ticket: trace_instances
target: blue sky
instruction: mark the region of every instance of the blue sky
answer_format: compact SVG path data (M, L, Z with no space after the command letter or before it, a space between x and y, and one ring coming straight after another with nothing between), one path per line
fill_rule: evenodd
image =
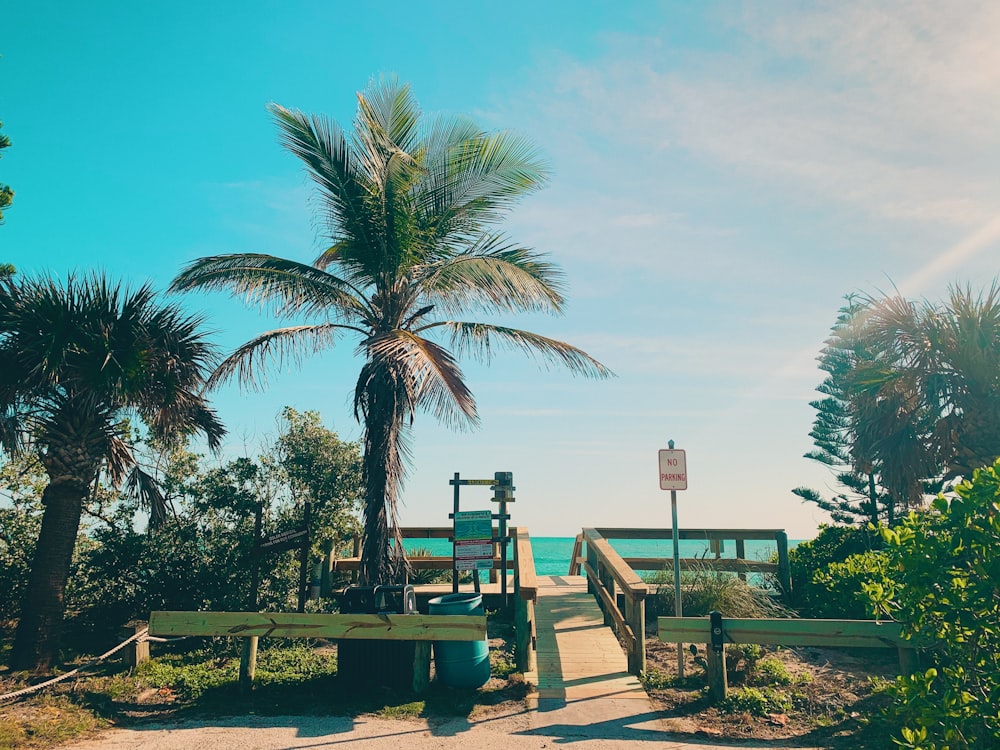
M829 474L807 461L818 353L846 293L899 289L908 296L940 299L950 283L989 285L1000 269L1000 107L1000 6L989 2L634 2L622 8L597 2L169 3L13 1L4 5L0 30L0 118L13 144L0 163L0 180L17 190L0 235L0 258L26 274L99 268L128 281L165 287L181 266L199 255L254 250L310 261L323 246L298 162L280 148L264 106L270 101L351 121L357 92L374 76L392 72L411 84L425 111L469 114L488 127L517 129L540 146L555 171L550 187L522 203L506 226L517 241L549 252L567 273L570 303L563 318L521 318L520 325L582 346L618 373L611 382L588 382L520 360L464 368L483 417L479 431L454 435L421 414L402 516L404 523L446 525L452 472L475 478L513 470L518 491L513 520L538 535L571 534L584 525L670 525L669 496L658 489L656 453L671 438L688 451L689 487L679 498L682 527L785 527L793 537L809 537L825 516L790 493L797 485L830 486ZM222 388L214 400L231 431L227 452L253 451L271 433L282 405L317 410L344 438L359 436L348 407L358 364L350 345L274 375L262 394ZM272 322L223 296L185 296L184 305L205 313L220 345L230 350ZM470 490L470 509L485 504Z

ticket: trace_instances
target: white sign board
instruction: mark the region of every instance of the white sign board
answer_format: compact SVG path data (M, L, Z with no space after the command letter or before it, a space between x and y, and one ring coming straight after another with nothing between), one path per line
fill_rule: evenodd
M686 458L685 451L677 449L661 449L659 453L659 474L661 490L687 490Z

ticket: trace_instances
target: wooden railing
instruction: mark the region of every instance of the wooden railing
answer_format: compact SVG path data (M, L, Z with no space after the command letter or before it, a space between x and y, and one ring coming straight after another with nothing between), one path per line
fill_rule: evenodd
M791 593L791 579L788 552L788 540L786 532L780 529L678 529L679 539L705 541L710 544L709 555L697 558L681 558L678 563L681 569L709 568L715 570L735 572L744 578L749 573L766 573L774 576L782 592L787 595ZM617 539L640 540L644 539L671 540L672 529L624 528L597 528L592 530L605 539ZM634 571L673 570L673 557L626 557L623 561ZM749 540L774 541L777 551L777 562L750 560L746 558L745 542ZM570 565L569 575L579 574L580 556L580 546L584 536L582 533L577 539ZM725 558L721 556L726 542L734 544L735 558Z
M647 585L618 554L597 529L583 529L582 540L586 545L586 554L583 564L588 580L588 590L596 596L605 616L605 624L611 626L627 651L629 672L636 675L645 670L645 646L644 639L645 601L648 591ZM619 607L617 595L619 591L623 595L624 613Z
M321 583L320 592L323 597L331 594L333 574L347 572L355 575L360 567L360 536L353 539L353 552L351 556L338 558L334 553L333 544L328 544L322 565L320 577ZM413 570L428 570L451 571L454 565L453 556L416 556L407 554L408 560ZM452 527L402 527L400 531L404 539L450 539L454 533ZM494 544L494 554L493 567L489 572L490 583L497 583L501 564L498 544ZM513 560L507 559L507 569L511 570L514 566ZM500 534L498 527L493 526L494 539Z
M486 616L453 615L317 614L282 613L153 611L150 617L148 628L151 636L226 636L243 638L247 647L241 660L240 683L245 691L253 684L258 637L385 640L414 642L412 689L422 693L430 683L431 641L476 641L484 639L487 633Z
M510 530L514 543L514 604L515 626L515 659L518 669L522 672L533 672L536 668L536 636L535 605L537 598L537 587L536 574L529 534L526 529L515 527Z
M706 643L707 673L711 699L716 702L725 698L728 687L725 660L725 647L727 643L737 643L771 645L870 648L893 648L898 650L901 671L909 676L917 667L917 656L912 643L902 638L900 623L851 620L789 619L743 619L719 617L718 613L712 613L717 619L719 629L713 647L712 622L709 617L658 617L658 636L661 641L673 643Z

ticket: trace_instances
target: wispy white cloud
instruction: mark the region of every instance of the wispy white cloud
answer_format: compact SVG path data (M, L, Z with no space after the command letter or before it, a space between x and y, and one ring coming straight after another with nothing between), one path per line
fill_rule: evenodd
M711 277L713 263L741 263L738 222L721 209L726 191L766 192L775 203L828 213L839 207L855 218L911 229L921 226L936 234L922 247L886 248L882 271L899 275L892 253L927 264L940 252L931 242L947 247L957 234L973 232L992 221L1000 207L1000 183L995 176L1000 147L1000 3L972 0L957 3L851 0L822 4L778 0L764 4L748 2L741 12L716 13L719 24L730 23L728 43L720 48L679 48L654 27L646 37L610 37L606 54L596 61L557 55L548 61L552 73L534 107L538 133L552 133L549 147L560 163L560 174L582 186L581 174L600 174L602 182L590 192L568 190L542 198L540 214L525 216L541 232L575 232L597 243L566 242L567 251L584 259L615 244L616 262L657 273L680 248L699 247L698 263L680 269L692 277ZM757 253L752 264L731 271L765 279L782 268L787 277L798 270L784 260ZM701 217L682 210L668 221L656 220L663 208L681 206L699 205ZM708 187L698 186L705 168L717 170ZM711 230L737 236L729 241L705 234ZM714 199L721 207L715 216L709 211Z

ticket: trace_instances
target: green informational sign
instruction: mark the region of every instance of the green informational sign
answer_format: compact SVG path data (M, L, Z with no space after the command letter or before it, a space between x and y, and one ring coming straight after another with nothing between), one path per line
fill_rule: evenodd
M481 511L467 511L455 513L454 520L454 537L456 541L481 540L492 540L492 512L488 510Z

